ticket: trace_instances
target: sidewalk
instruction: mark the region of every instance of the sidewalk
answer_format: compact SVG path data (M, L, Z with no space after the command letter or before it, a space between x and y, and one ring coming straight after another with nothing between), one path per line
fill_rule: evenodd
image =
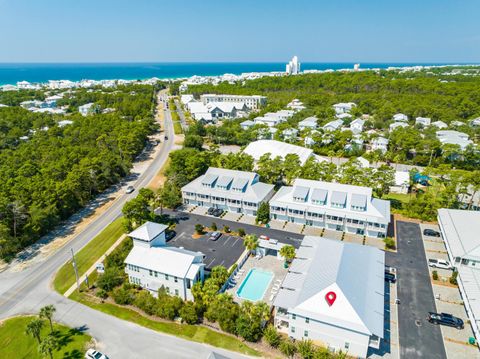
M85 277L85 276L89 276L96 268L97 264L103 261L106 257L108 255L126 238L126 234L123 234L101 257L101 258L96 261L85 273L79 274L79 283L81 283ZM64 294L64 296L68 298L76 289L77 285L75 282Z

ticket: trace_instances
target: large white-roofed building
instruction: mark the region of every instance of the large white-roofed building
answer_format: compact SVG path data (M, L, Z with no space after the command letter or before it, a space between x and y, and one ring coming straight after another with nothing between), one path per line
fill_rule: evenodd
M226 102L239 103L243 103L250 109L255 110L260 108L264 106L268 99L264 96L252 95L254 96L240 95L218 94L205 94L200 96L200 101L205 105L212 102Z
M249 143L248 146L242 151L245 153L253 157L256 162L265 154L269 153L271 158L281 157L283 160L287 154L296 154L299 158L301 166L311 157L315 158L319 161L325 160L314 154L312 149L307 148L283 142L274 140L259 140Z
M385 306L384 287L385 253L377 248L327 239L323 237L305 236L274 301L275 325L279 330L298 340L309 339L316 343L355 357L366 357L369 347L378 348L384 335L384 310Z
M442 237L444 241L450 261L458 272L457 280L464 305L476 339L480 341L480 235L480 212L476 211L472 211L451 209L438 209L438 221Z
M268 202L274 192L274 185L263 183L259 181L259 177L258 173L225 169L210 167L205 174L197 178L183 187L181 190L184 204L205 207L213 207L236 213L242 213L246 215L256 216L258 208L262 202Z
M150 222L146 222L128 235L133 239L133 247L125 260L126 265L125 270L128 275L130 283L138 285L148 290L156 296L160 288L164 288L169 294L178 296L185 300L194 300L191 291L193 284L204 279L204 269L205 265L203 262L204 254L199 252L194 252L180 248L167 246L165 236L166 225Z
M330 229L374 237L386 237L388 226L390 220L390 202L372 197L372 188L335 183L301 179L296 179L292 186L282 186L270 201L270 215L271 219L290 222L310 226Z

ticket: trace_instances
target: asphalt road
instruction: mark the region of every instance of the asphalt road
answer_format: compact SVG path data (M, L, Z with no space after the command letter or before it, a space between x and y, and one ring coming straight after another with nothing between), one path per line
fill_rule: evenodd
M399 302L398 309L400 352L400 357L406 359L423 358L442 359L446 358L446 354L440 328L429 323L426 318L429 311L436 311L434 296L432 288L419 225L415 223L397 221L397 238L398 254L386 252L386 264L397 268L397 285Z
M220 353L227 354L227 352L205 345L184 340L150 330L105 314L68 299L55 292L51 286L51 282L56 272L70 257L71 247L77 252L106 227L110 223L121 215L121 210L125 202L136 196L138 189L146 186L164 165L173 146L174 135L171 115L168 110L165 114L165 133L170 140L162 142L161 151L135 183L136 190L131 194L122 196L113 203L108 209L83 231L73 238L69 243L47 258L20 272L15 272L8 269L0 274L0 319L21 314L36 313L43 305L54 304L57 310L54 319L67 325L85 329L97 340L99 349L108 354L110 358L147 358L154 357L177 358L207 358L208 354L213 350ZM228 357L239 358L243 356L228 352Z

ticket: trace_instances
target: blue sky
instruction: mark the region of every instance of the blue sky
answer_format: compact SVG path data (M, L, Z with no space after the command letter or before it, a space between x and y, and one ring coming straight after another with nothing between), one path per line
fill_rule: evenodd
M0 62L151 62L176 61L209 62L214 61L285 62L295 53L305 62L480 62L480 26L477 21L480 10L480 0L306 0L169 0L0 0Z

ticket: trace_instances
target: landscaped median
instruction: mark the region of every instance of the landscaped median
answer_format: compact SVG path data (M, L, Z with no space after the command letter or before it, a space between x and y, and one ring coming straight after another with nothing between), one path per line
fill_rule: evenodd
M83 274L102 257L107 250L115 243L124 232L124 228L122 224L122 218L118 218L109 225L91 241L77 253L74 253L79 275ZM75 284L76 279L74 270L71 259L68 262L64 264L56 274L53 285L56 291L63 295L71 286Z
M101 302L96 298L84 293L80 293L76 290L70 297L70 298L92 308L121 319L129 321L153 330L172 335L185 339L196 342L208 344L213 346L253 356L260 356L259 352L251 348L236 338L230 335L221 333L205 327L197 325L179 324L179 323L154 320L132 309L111 303Z

